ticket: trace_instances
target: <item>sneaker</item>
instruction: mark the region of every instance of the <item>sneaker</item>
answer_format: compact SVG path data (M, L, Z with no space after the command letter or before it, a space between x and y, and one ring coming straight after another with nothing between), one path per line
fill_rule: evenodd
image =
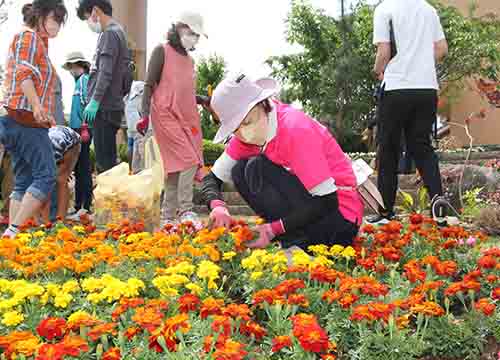
M395 214L392 212L387 213L389 214L384 214L382 213L370 216L366 218L367 223L374 225L384 225L395 219Z
M82 216L87 215L91 216L90 215L90 212L85 209L81 209L79 210L73 214L68 216L67 217L68 220L78 222L80 221Z
M446 227L448 225L447 218L447 208L451 206L447 200L442 196L435 196L431 203L431 213L433 218L436 222L438 226L442 227Z

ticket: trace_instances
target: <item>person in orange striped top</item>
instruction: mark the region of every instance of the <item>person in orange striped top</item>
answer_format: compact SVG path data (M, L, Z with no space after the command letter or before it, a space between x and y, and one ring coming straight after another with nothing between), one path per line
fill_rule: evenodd
M15 179L15 184L11 196L9 228L2 235L13 237L19 232L18 227L40 211L55 186L56 168L52 146L48 134L48 129L55 124L53 115L56 74L48 54L48 40L57 36L67 17L67 10L62 0L34 0L32 4L22 8L26 26L14 36L9 49L6 80L4 84L6 96L4 105L7 115L0 117L0 141L11 156Z

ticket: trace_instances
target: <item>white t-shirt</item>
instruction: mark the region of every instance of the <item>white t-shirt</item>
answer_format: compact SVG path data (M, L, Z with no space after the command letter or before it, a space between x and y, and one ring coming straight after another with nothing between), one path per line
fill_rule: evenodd
M374 44L390 42L390 30L389 21L392 20L397 51L397 55L390 61L384 74L385 90L412 89L439 89L436 71L434 52L434 43L446 39L436 10L424 0L386 0L376 8L374 16Z

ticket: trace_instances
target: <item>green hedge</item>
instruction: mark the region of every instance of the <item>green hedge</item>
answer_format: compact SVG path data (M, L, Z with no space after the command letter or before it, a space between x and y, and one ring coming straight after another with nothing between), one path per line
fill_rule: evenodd
M225 148L223 144L214 144L212 141L203 139L203 150L205 165L210 166L214 164L216 160L217 160L224 151L224 147Z

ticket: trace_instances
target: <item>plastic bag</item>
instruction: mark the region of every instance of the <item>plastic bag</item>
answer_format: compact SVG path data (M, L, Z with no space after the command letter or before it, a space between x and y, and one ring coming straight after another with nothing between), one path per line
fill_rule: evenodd
M140 134L136 134L134 137L134 145L132 163L132 171L134 175L142 171L146 168L145 163L145 149L146 143L153 135L151 128L144 137Z
M122 163L97 177L97 187L94 193L95 197L95 224L102 225L113 223L118 223L125 219L135 222L144 222L146 231L152 231L160 225L160 195L163 185L163 174L161 158L154 138L150 137L146 143L145 152L146 169L135 175L129 175L129 168L127 163Z

